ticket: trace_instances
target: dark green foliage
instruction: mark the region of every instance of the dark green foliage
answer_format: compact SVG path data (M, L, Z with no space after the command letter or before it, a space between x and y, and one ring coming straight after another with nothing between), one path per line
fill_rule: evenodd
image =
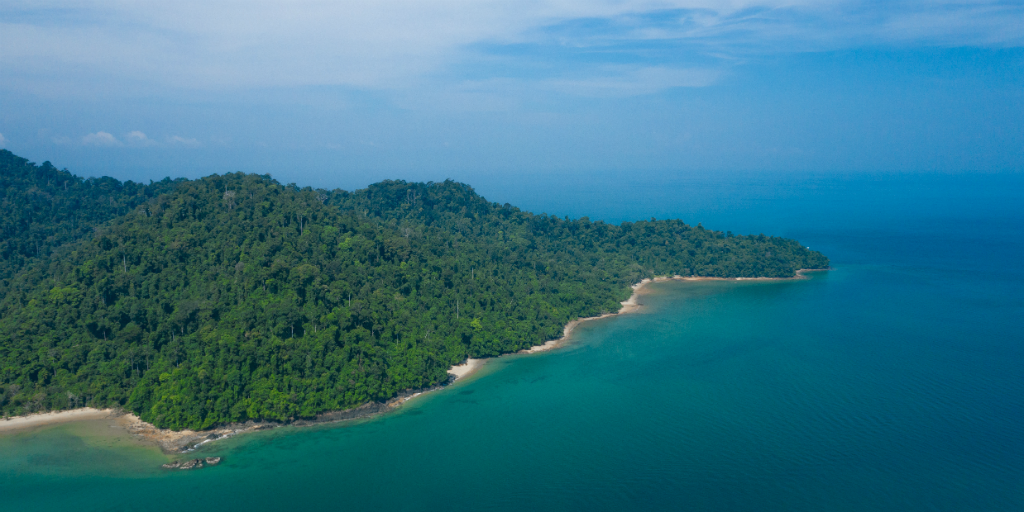
M87 238L25 261L0 302L0 412L12 414L85 405L126 407L160 427L199 429L246 419L286 420L390 398L400 391L445 382L447 368L467 358L509 353L557 337L568 320L617 310L635 281L656 275L792 276L797 268L826 268L829 260L791 240L769 237L734 237L673 221L644 221L616 226L584 219L570 221L487 202L466 185L451 182L423 184L387 181L353 193L283 186L264 176L238 174L164 183L174 191L157 196L147 195L122 215L97 226ZM39 186L29 177L21 187ZM14 237L32 239L15 229Z
M82 179L65 170L58 170L46 161L39 167L5 150L0 150L0 292L7 280L33 258L48 255L57 247L90 234L93 227L127 213L150 198L172 190L177 182L169 179L147 186L129 181L122 183L110 177Z

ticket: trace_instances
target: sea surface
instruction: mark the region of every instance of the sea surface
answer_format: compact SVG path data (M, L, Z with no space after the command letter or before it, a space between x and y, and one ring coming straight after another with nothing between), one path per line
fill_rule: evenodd
M195 454L224 456L222 465L197 471L169 472L157 468L166 458L100 422L60 425L0 437L0 510L216 510L531 510L860 511L1024 511L1024 175L734 174L720 176L636 176L626 184L616 177L537 176L531 185L495 178L477 187L487 198L553 214L609 220L677 217L715 229L789 236L829 255L835 268L798 281L656 283L641 298L641 312L582 324L567 348L539 355L505 357L490 361L480 372L445 389L417 397L396 412L376 419L307 428L284 428L207 444Z

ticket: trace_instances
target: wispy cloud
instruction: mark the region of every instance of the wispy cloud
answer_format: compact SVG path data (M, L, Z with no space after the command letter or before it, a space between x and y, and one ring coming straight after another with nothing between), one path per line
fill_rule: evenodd
M525 45L590 49L596 78L603 72L602 67L627 54L638 58L652 49L693 56L733 56L747 52L816 51L871 45L1024 46L1024 6L993 0L895 1L891 2L783 0L500 0L484 1L355 0L339 3L309 2L179 2L174 4L89 2L8 2L0 10L4 50L0 55L0 65L28 87L36 76L91 75L97 80L115 77L164 86L197 88L273 87L335 85L377 89L409 88L481 51L499 58L509 53L491 50ZM603 61L597 52L604 50L616 54ZM673 66L663 61L644 66ZM535 77L546 82L555 76ZM662 79L655 71L650 80Z
M171 145L189 147L198 147L202 146L201 142L194 138L188 138L175 135L174 136L170 136L166 139L168 144Z
M128 133L124 138L128 145L140 147L157 146L157 142L151 139L143 132L136 130Z
M81 141L83 145L92 146L108 147L121 146L124 144L111 134L103 131L92 133L83 137Z
M4 134L0 133L0 148L4 148L6 147L7 139L2 135Z
M99 131L85 135L77 139L65 136L54 136L49 139L53 144L71 146L112 147L128 147L139 148L162 147L199 147L203 145L198 139L174 135L165 137L159 141L151 138L143 132L138 130L134 130L127 133L120 139L107 131ZM5 141L0 134L0 148Z
M606 68L600 72L584 78L552 79L545 82L548 87L566 93L587 96L609 97L622 96L633 96L656 93L668 89L682 87L704 87L713 84L722 73L716 69L684 69L664 67L642 67L636 68L619 66Z

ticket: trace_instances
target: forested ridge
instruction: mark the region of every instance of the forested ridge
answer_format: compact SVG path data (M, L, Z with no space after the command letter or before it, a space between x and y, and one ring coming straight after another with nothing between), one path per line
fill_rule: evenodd
M75 176L66 170L58 170L49 162L36 166L6 150L0 150L0 292L9 278L35 257L49 254L57 247L91 234L93 227L133 210L136 206L162 193L170 191L179 182L168 179L146 186L129 181L123 183L109 177L85 179Z
M799 268L827 268L827 258L788 239L763 236L732 236L671 220L653 220L618 225L532 214L508 205L491 204L465 184L386 181L355 192L317 190L278 183L268 176L235 174L141 185L109 178L84 180L46 164L37 167L3 150L0 155L4 187L3 296L0 300L0 409L4 416L87 405L124 407L160 427L200 429L250 419L285 421L390 398L400 391L446 382L447 368L466 359L511 352L556 338L569 320L617 310L630 293L629 285L656 275L747 276L790 277ZM87 224L75 212L89 212Z

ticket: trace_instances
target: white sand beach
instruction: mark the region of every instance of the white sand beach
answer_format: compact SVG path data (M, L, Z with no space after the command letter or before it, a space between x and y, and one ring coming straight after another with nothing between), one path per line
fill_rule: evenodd
M86 407L72 410L40 413L14 417L4 419L0 419L0 432L6 432L43 426L74 421L110 418L119 415L114 409L98 409Z
M468 376L484 365L485 359L478 359L468 358L465 363L451 367L448 371L448 373L455 376L456 380Z

